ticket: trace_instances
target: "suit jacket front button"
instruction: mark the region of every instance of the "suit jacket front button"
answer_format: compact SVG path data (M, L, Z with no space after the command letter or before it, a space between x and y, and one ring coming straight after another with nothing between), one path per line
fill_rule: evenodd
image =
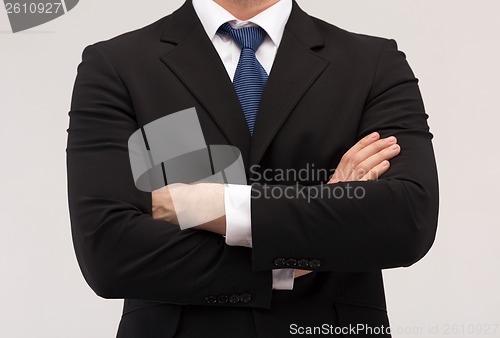
M297 260L293 258L289 258L291 259L287 259L285 263L286 266L292 268L290 267L295 267L297 264Z
M298 266L301 268L305 268L309 266L309 260L305 259L300 259L298 262Z
M224 295L220 295L217 299L218 303L220 304L224 304L228 302L228 296Z
M213 304L217 302L217 298L214 296L209 296L207 297L206 297L205 301L207 302L205 303L212 304Z
M274 261L274 265L277 267L283 267L285 264L285 259L283 258L276 258Z
M314 259L309 262L310 267L315 269L320 267L321 265L321 261L317 259Z
M236 294L232 294L231 296L230 294L229 301L230 303L235 304L239 302L240 300L240 296Z
M240 296L240 301L244 303L248 303L250 302L252 298L250 294L248 293L242 293Z

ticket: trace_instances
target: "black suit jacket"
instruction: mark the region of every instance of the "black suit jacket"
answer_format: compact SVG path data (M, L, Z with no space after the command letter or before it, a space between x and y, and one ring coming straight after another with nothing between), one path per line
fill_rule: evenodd
M381 269L410 266L425 255L434 241L438 210L438 184L430 133L417 81L395 41L351 33L307 15L294 3L262 100L252 140L230 79L219 57L188 0L178 11L144 28L86 48L78 72L71 106L67 155L69 199L73 238L77 258L86 281L99 296L106 298L125 298L124 309L118 337L285 337L290 335L291 325L310 326L325 324L341 327L359 324L388 325ZM402 149L401 154L392 160L390 170L378 181L342 183L322 187L323 194L314 199L299 192L305 187L319 187L321 180L271 182L275 198L266 198L266 187L253 187L252 214L253 249L227 246L223 237L208 232L192 230L181 231L172 224L151 217L151 195L140 191L134 186L127 149L128 138L140 127L161 117L194 106L197 110L207 144L231 144L241 149L250 180L255 182L264 169L334 169L344 153L362 137L376 130L384 137L395 134ZM273 291L271 269L298 266L315 272L296 280L294 291ZM341 189L364 189L364 198L333 198L326 193ZM296 197L278 196L285 190Z

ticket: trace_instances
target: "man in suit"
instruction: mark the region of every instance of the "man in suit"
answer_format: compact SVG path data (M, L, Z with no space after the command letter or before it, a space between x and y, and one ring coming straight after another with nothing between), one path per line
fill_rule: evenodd
M351 33L305 14L293 0L188 0L178 11L144 28L86 48L78 71L71 108L67 153L69 200L74 246L83 275L93 290L101 297L126 299L117 337L286 337L297 334L322 335L390 336L381 269L410 266L425 255L434 241L438 210L438 184L430 131L416 79L394 41ZM239 148L252 186L190 185L184 194L184 212L197 213L190 205L224 205L226 216L184 231L179 229L168 188L150 194L137 190L134 184L127 149L128 138L141 127L163 116L195 106L207 144L229 144ZM320 177L281 179L263 172L286 170L298 171L311 167L322 169L338 168L328 184ZM230 207L225 198L229 194L239 200L239 208Z

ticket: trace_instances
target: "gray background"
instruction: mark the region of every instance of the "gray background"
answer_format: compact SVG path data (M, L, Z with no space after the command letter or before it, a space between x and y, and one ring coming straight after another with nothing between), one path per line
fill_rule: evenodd
M392 330L407 330L407 334L394 332L394 337L500 337L500 327L495 335L481 334L478 330L489 324L500 324L499 220L498 131L500 121L498 108L500 68L499 20L500 4L497 0L468 1L336 0L299 0L302 7L311 14L349 30L396 39L418 77L429 115L439 167L441 187L441 210L438 237L430 253L414 267L384 272ZM6 12L0 7L0 147L1 151L0 186L0 337L114 337L120 316L122 301L99 299L85 283L78 268L72 247L67 207L65 161L66 132L72 88L82 50L87 45L151 23L180 6L182 0L152 1L85 0L63 17L31 30L15 34L10 33ZM457 325L458 333L452 334L452 325Z

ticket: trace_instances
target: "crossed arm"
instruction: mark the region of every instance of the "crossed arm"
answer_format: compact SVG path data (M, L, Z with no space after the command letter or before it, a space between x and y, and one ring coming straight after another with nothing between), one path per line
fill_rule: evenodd
M328 184L344 182L376 180L389 170L390 166L389 160L398 155L401 149L397 143L397 139L393 136L381 139L379 133L374 132L359 141L345 153L335 171ZM152 214L154 219L166 221L178 225L178 212L185 213L195 213L208 214L207 210L199 209L224 209L224 186L220 184L201 183L193 185L180 185L168 186L157 190L152 193ZM226 235L226 217L224 215L194 227L198 230L203 230L224 236ZM297 278L312 272L307 270L294 269L294 277ZM171 194L175 193L175 205Z

